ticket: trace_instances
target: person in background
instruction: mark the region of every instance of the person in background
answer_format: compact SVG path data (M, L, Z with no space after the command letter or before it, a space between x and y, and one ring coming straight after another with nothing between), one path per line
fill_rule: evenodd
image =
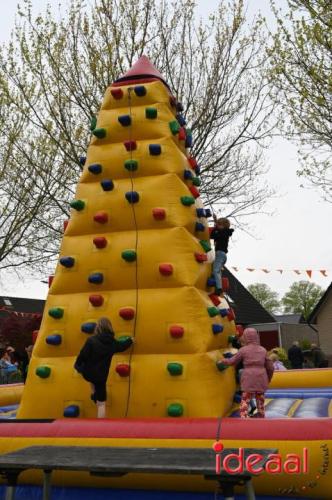
M312 343L311 346L311 352L312 360L314 367L319 368L324 368L328 367L328 361L325 355L321 349L316 343Z
M220 296L222 292L222 269L225 264L227 260L228 245L229 239L235 230L230 228L230 221L226 218L217 218L215 214L213 214L215 225L209 237L214 240L215 248L215 259L213 265L213 276L215 280L215 293Z
M115 339L113 328L109 319L104 317L99 319L95 328L94 335L88 338L80 352L76 360L74 367L83 377L86 381L90 382L92 390L91 399L97 404L97 418L105 418L106 414L106 403L107 397L106 388L106 384L113 355L118 352L122 352L129 348L133 343L133 339L129 338L121 342Z
M292 368L295 369L300 369L303 367L304 357L298 341L294 341L292 346L288 351L288 359L290 362Z
M12 374L17 372L18 370L17 366L11 362L10 356L7 350L5 349L1 349L0 352L0 383L5 384L6 384L10 383L10 379Z
M282 362L282 361L279 360L279 357L277 353L273 352L272 352L269 357L273 363L274 371L286 371L287 369Z
M260 345L258 332L253 328L248 328L244 330L243 337L245 345L239 349L238 353L230 358L223 359L219 361L223 365L236 365L242 361L243 363L243 370L240 381L242 393L240 408L240 414L241 418L248 418L248 413L250 400L255 398L257 407L257 417L265 418L265 409L264 405L265 401L265 393L272 378L274 370L272 361L268 357L266 349Z

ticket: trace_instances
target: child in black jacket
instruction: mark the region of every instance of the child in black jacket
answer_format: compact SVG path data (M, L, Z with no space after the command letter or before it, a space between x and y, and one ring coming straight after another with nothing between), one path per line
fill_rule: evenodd
M215 222L215 226L210 234L210 238L214 240L215 244L215 259L213 265L213 274L215 281L215 293L220 296L222 292L222 268L227 261L228 243L229 239L232 235L235 229L230 229L230 221L226 218L217 218L214 213L213 217Z
M74 367L91 385L93 393L90 398L97 403L97 418L105 418L106 414L106 401L107 397L106 390L106 383L112 358L115 353L124 351L132 345L133 339L129 338L121 342L114 338L114 333L111 322L106 318L100 318L95 328L94 335L87 339L76 360Z

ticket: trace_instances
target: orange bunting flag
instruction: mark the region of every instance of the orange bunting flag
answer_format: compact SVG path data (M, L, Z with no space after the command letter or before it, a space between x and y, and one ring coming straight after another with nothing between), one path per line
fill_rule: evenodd
M269 273L270 271L271 270L264 269L260 269L265 273Z
M306 272L309 278L311 278L312 274L312 270L306 270Z
M320 270L320 273L325 277L327 277L326 270Z
M301 271L299 270L294 270L294 272L298 275L302 274L301 273Z
M277 270L281 275L283 272L283 270L281 269L277 269Z
M255 269L253 268L247 268L247 270L251 272L255 271Z

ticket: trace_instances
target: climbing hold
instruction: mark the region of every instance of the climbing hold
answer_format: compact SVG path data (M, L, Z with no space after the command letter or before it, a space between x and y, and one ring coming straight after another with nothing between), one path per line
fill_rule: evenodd
M237 336L238 335L229 335L227 340L228 344L230 344L234 342L235 340L236 342Z
M170 375L175 376L182 375L183 371L183 366L181 363L175 362L169 362L167 365L167 369L170 374Z
M96 116L92 116L90 122L90 130L92 131L96 128L97 122L97 118Z
M184 335L184 329L182 326L176 325L172 325L169 329L170 336L173 338L177 338L175 339L182 338Z
M40 377L41 378L47 378L50 376L51 372L51 368L47 366L38 366L35 371L36 375Z
M69 257L69 256L67 257L61 257L59 261L61 265L67 268L71 268L73 267L75 263L75 259L73 257Z
M121 377L125 377L129 376L130 372L130 365L126 363L119 363L118 365L117 363L115 370Z
M212 216L212 213L210 209L205 209L205 214L206 218L208 218Z
M205 251L206 252L207 252L211 251L211 247L209 241L205 240L200 240L200 244Z
M177 114L176 115L177 120L181 126L182 128L185 124L186 126L186 121L184 117L179 113Z
M219 324L212 324L212 333L215 335L223 332L223 325Z
M114 189L114 185L113 181L109 179L104 179L106 180L101 181L101 186L104 191L112 191Z
M124 307L119 310L119 316L125 320L132 320L135 316L135 310L131 307Z
M136 261L137 255L135 250L124 250L121 255L124 260L128 262L131 262Z
M210 317L214 317L218 315L219 313L219 309L215 308L217 307L211 306L207 308L208 313Z
M103 139L105 138L107 134L107 130L104 128L95 128L92 132L93 135L99 139Z
M127 335L122 335L116 339L121 343L127 342L128 339L132 338L131 336Z
M176 101L176 110L180 112L184 111L184 107L182 103L178 101L177 103Z
M194 169L198 166L197 161L194 157L190 156L189 158L188 156L188 162L192 169Z
M197 222L195 224L195 232L203 232L205 229L205 227L203 223Z
M54 277L54 275L50 275L49 277L48 275L48 287L50 288L51 285L53 281Z
M152 214L155 220L164 220L166 216L166 210L162 208L153 208L152 210Z
M63 231L65 231L69 223L69 222L68 218L67 220L64 220L63 223Z
M226 292L229 290L229 279L225 277L223 277L222 280L222 290Z
M137 203L139 201L140 197L138 192L134 191L130 191L125 194L125 197L129 203Z
M189 206L194 204L195 203L195 199L191 196L183 196L179 199L181 199L181 203L186 206Z
M147 92L145 86L135 86L134 89L135 94L139 97L141 97L145 96Z
M219 312L222 317L226 317L228 314L228 309L220 309Z
M81 155L79 158L79 161L80 165L84 166L86 162L86 156Z
M104 237L95 237L93 240L94 245L99 249L104 248L107 246L107 239Z
M125 168L129 171L136 171L138 167L138 161L136 160L126 160L124 163Z
M179 132L180 128L180 127L179 123L175 120L170 122L169 123L169 127L171 131L172 134L175 135Z
M93 218L95 222L97 222L101 224L104 224L108 222L108 214L105 212L97 212L94 216Z
M210 296L209 297L211 301L215 306L219 306L219 305L221 302L221 300L219 296L213 293L208 295Z
M161 146L158 144L151 144L150 143L149 148L150 155L156 156L161 154Z
M227 317L229 321L234 321L235 319L235 314L232 308L230 308L227 314Z
M244 329L242 325L236 325L236 327L237 333L239 337L243 335Z
M212 287L216 285L215 278L213 277L209 277L207 281L207 287Z
M137 146L137 145L136 141L132 140L128 140L123 143L127 151L131 151L136 150Z
M103 274L101 273L95 272L97 273L91 273L88 278L88 282L92 284L102 284L104 280Z
M223 371L227 369L228 366L226 365L221 361L217 361L216 364L216 366L219 371Z
M85 206L85 202L81 200L73 200L70 204L71 208L75 209L75 210L79 211L83 210Z
M111 93L114 98L114 99L118 100L122 98L123 96L123 90L119 88L112 88L111 91Z
M199 177L194 177L192 180L194 186L200 186L201 184L201 179L200 181Z
M165 276L169 276L173 274L173 266L170 264L164 263L159 265L159 271L161 275Z
M178 139L180 140L184 140L186 139L186 135L185 130L183 127L181 127L178 134Z
M195 252L195 258L197 262L202 263L207 261L208 259L206 254L199 253Z
M90 334L94 333L94 331L96 326L96 322L86 322L81 325L81 330L83 333Z
M193 198L198 198L200 195L200 193L198 189L193 185L194 186L190 186L189 189L192 194L195 197Z
M62 335L58 334L51 334L53 335L48 335L46 338L46 343L49 345L60 345L62 342Z
M130 115L121 115L117 117L119 122L122 126L130 126L131 124L131 119Z
M104 301L104 299L102 295L99 295L95 294L97 295L90 295L89 298L89 302L95 307L99 307L103 305Z
M184 175L183 173L184 179L185 180L192 180L193 178L192 172L188 170L184 170Z
M201 218L206 217L206 212L204 208L197 208L196 210L196 214L198 218Z
M64 409L63 416L67 418L74 418L78 417L80 413L80 409L78 405L69 405Z
M191 148L193 143L192 134L190 129L186 129L186 134L185 147L187 148Z
M198 176L198 174L199 176L201 171L199 166L197 166L194 170L196 175Z
M48 314L51 317L55 319L61 319L64 315L64 309L59 307L54 307L49 309Z
M168 416L174 417L178 417L183 415L183 410L184 412L183 405L179 403L173 403L168 406L167 411Z
M233 401L238 404L241 402L242 396L241 398L241 393L237 392L234 394Z
M155 108L149 107L145 109L145 115L147 119L153 119L157 118L158 112L157 108Z
M92 164L88 166L88 168L89 172L95 175L97 175L101 173L102 171L102 166L103 165L95 163L97 164Z

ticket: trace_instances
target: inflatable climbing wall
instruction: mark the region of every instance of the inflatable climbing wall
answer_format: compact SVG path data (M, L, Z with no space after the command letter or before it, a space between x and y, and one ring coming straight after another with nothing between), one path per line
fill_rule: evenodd
M199 198L199 167L189 151L192 139L177 102L159 73L143 56L125 76L108 88L99 115L91 121L92 137L75 198L71 203L72 212L64 233L59 260L47 300L43 320L31 362L18 418L96 417L96 408L90 398L91 388L73 368L75 358L100 317L105 316L111 319L117 337L135 336L135 344L130 350L114 356L108 381L107 416L112 418L135 417L209 417L224 415L231 406L235 387L233 370L218 371L216 364L222 348L227 347L229 335L235 333L234 315L225 300L212 295L211 280L211 264L207 262L210 245L207 221L209 215Z

